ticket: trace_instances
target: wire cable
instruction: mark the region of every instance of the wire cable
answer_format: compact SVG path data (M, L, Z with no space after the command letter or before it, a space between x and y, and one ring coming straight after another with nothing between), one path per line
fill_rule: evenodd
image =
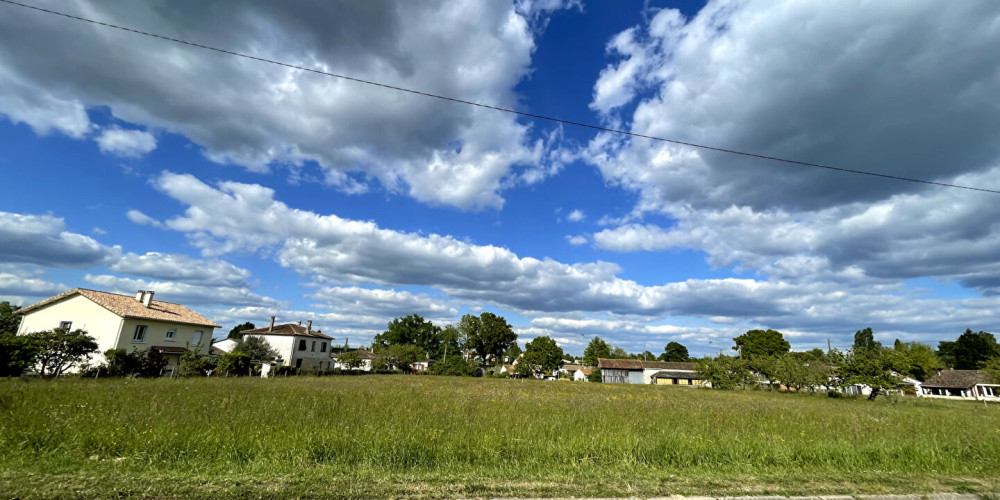
M533 113L456 98L320 70L237 52L179 39L44 8L25 4L10 0L0 0L3 3L80 21L185 45L234 56L289 68L412 94L551 122L633 137L753 158L796 165L830 170L845 173L864 175L894 180L997 194L1000 194L1000 190L974 187L840 167L753 153L660 137Z

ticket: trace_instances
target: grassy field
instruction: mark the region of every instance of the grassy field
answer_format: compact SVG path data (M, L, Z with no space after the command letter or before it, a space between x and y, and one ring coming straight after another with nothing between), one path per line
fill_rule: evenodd
M1000 491L1000 406L911 399L873 402L784 393L711 391L677 387L627 386L524 380L464 379L417 376L366 376L321 378L239 379L0 381L0 498L303 498L565 496L653 496L673 494L831 494Z

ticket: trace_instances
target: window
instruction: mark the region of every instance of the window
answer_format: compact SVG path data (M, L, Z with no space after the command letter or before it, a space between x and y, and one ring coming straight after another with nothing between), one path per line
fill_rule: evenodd
M133 342L140 343L144 342L147 326L145 325L137 325L133 337Z
M301 368L303 359L300 358L296 360L296 364L295 365L297 369L300 368ZM303 342L304 344L304 341L300 341Z
M191 346L199 346L201 343L203 332L204 331L195 330L194 332L194 336L192 341Z
M165 340L169 341L173 341L175 336L176 330L172 329L168 329L166 333Z
M301 351L305 351L306 349L306 342L304 339L300 339L299 344L298 350Z
M322 342L320 352L321 352L325 353L327 350L327 346L326 342Z
M72 321L61 321L59 325L59 329L64 329L62 330L70 331L72 326Z
M311 352L315 352L316 348L316 341L312 341L311 346Z

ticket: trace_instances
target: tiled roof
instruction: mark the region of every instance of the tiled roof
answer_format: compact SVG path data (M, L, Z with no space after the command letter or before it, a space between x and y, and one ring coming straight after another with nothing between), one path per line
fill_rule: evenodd
M593 372L594 368L592 367L583 366L578 370L581 372L585 375L588 376Z
M156 300L152 300L149 307L138 301L132 296L81 288L75 288L21 309L17 313L24 314L78 294L85 297L115 314L123 318L146 319L219 328L219 325L179 304Z
M697 363L682 362L645 361L632 359L612 359L598 358L598 366L603 369L641 370L646 369L668 370L695 371L697 367Z
M242 334L289 336L299 336L323 339L331 340L334 338L324 334L319 330L307 330L307 327L297 324L288 323L284 324L276 325L269 332L269 327L265 327L248 330L244 330Z
M991 378L987 373L971 370L943 370L938 374L924 382L921 386L926 387L953 388L970 388L979 383L991 383Z

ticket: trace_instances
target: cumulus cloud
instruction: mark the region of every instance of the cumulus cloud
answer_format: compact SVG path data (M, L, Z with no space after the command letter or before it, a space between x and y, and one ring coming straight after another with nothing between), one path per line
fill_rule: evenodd
M269 307L277 309L287 307L288 303L254 293L247 287L232 287L194 284L172 281L155 281L127 278L111 275L99 275L85 274L84 280L97 286L106 291L125 294L133 294L138 290L151 290L156 293L155 299L165 301L179 303L186 305L216 306L221 305Z
M568 242L572 245L577 246L585 244L588 242L588 237L581 235L567 235L566 238Z
M183 135L204 148L207 158L263 173L278 165L319 164L326 182L350 192L361 192L372 178L391 192L405 193L423 202L469 208L500 208L505 181L544 166L546 141L532 139L529 127L512 116L206 51L11 7L0 20L0 83L5 89L0 112L44 132L54 128L79 138L89 126L83 106L107 106L117 119ZM198 1L110 2L41 0L37 5L304 67L501 106L516 106L515 86L529 74L536 34L553 11L579 3L558 1L482 2L477 0L418 2L243 2L224 8ZM139 155L156 145L145 132L105 131L102 147L115 154Z
M437 299L425 293L414 293L403 290L338 286L326 286L317 289L306 297L318 302L319 307L340 311L350 311L357 314L363 314L391 318L413 314L418 314L434 322L440 323L455 322L459 312L457 301Z
M14 304L24 306L45 297L57 294L70 289L65 284L49 282L42 270L31 266L8 264L0 264L0 300L5 300Z
M95 138L100 150L104 153L127 158L139 158L154 150L157 144L155 137L148 132L137 130L127 130L116 127L110 127L103 130L99 136Z
M126 217L135 224L141 225L145 225L158 228L164 228L163 224L157 220L136 209L131 209L126 212Z
M676 10L662 9L644 25L625 30L608 44L620 60L604 70L596 84L592 107L614 119L627 119L633 132L763 154L923 179L949 181L964 173L985 171L997 164L1000 148L991 131L1000 126L995 96L1000 94L1000 82L995 73L1000 53L985 48L1000 45L1000 32L992 27L1000 8L990 3L966 3L944 12L935 2L827 2L767 1L736 2L711 0L694 18L684 19ZM848 202L877 200L893 194L923 189L912 185L749 159L641 139L629 140L602 134L591 143L593 161L608 179L642 194L640 209L657 210L676 202L700 208L745 205L758 209L776 207L818 209ZM1000 178L993 178L991 186L1000 186ZM630 116L616 115L634 108Z
M148 252L142 255L128 253L109 267L112 271L163 280L181 282L195 285L229 287L245 287L251 274L249 271L219 259L197 259L181 254L167 254L156 252Z
M567 215L567 220L574 222L580 222L585 219L585 215L583 211L579 209L575 209Z
M108 247L88 236L67 231L64 219L48 215L37 215L0 212L0 263L9 262L36 264L54 267L70 267L83 268L107 263L116 259L121 251L119 246Z

